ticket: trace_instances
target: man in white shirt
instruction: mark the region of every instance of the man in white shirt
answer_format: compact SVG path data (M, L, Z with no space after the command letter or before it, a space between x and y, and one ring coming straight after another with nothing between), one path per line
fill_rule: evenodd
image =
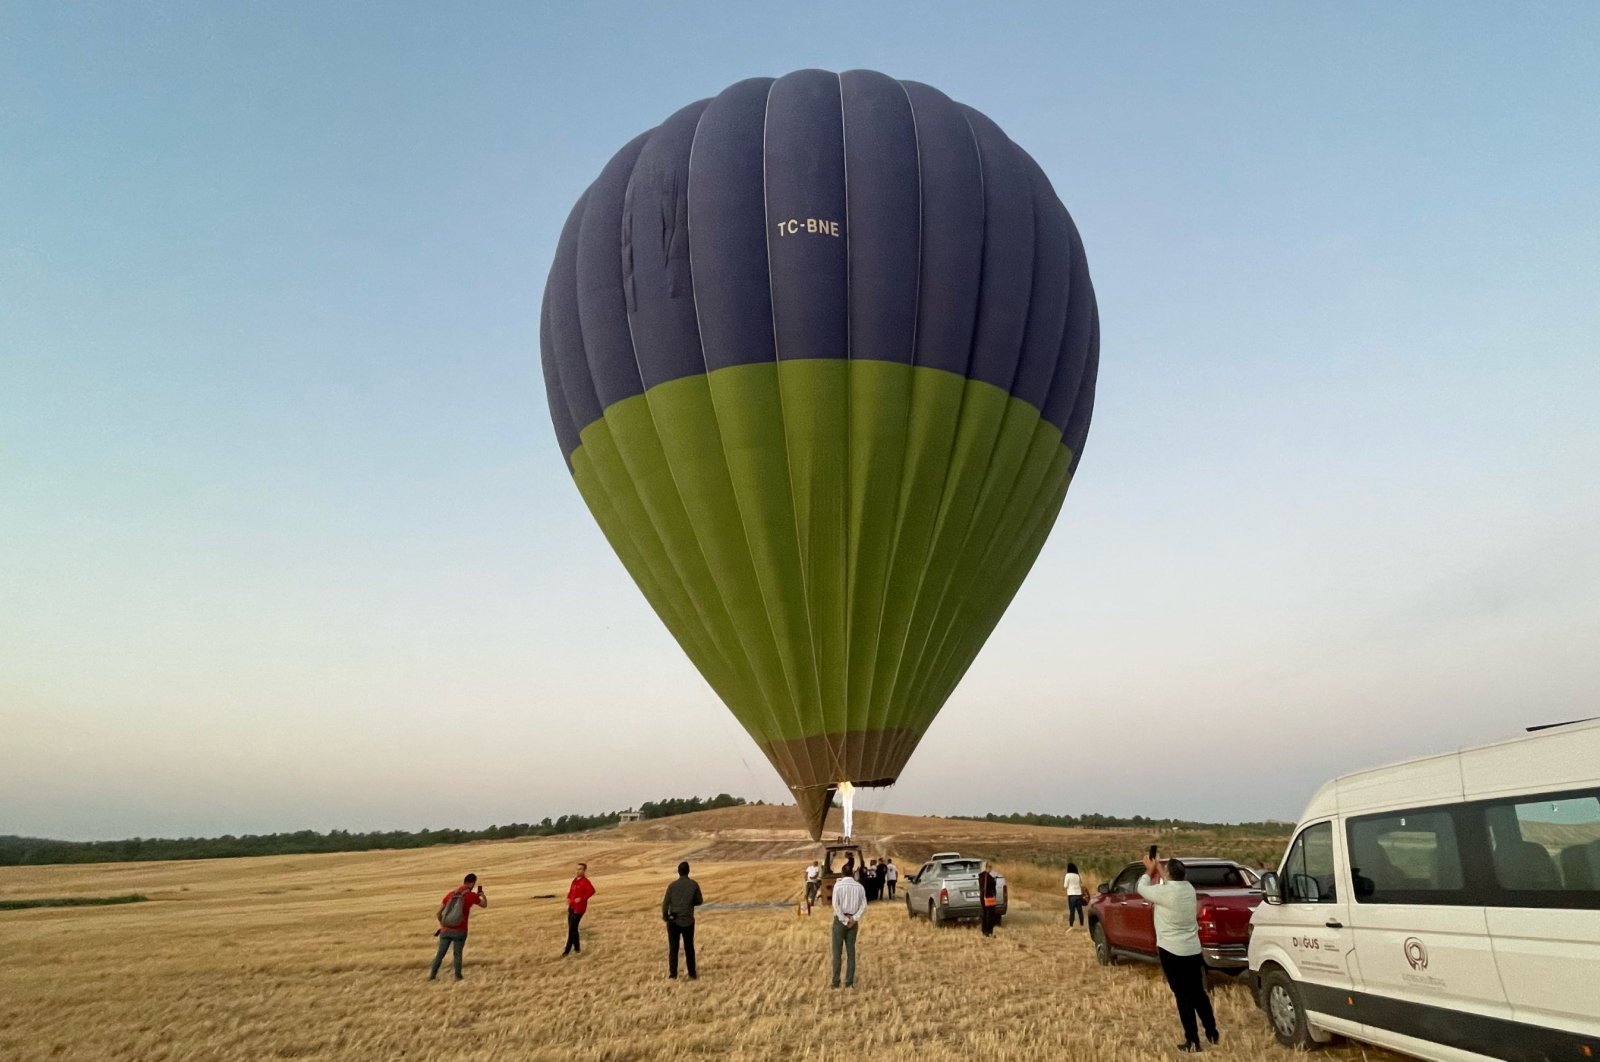
M859 923L865 912L867 904L865 892L860 883L850 876L841 876L834 884L832 899L833 917L831 926L832 988L840 988L841 949L847 952L848 958L845 975L844 987L853 989L856 972L856 942Z
M821 879L821 870L818 862L814 860L805 870L805 905L807 914L811 913L819 894Z
M896 886L899 874L897 867L893 863L892 858L887 861L886 883L887 889L887 897L892 900L895 896Z
M1200 1050L1196 1016L1203 1027L1208 1041L1215 1045L1219 1038L1213 1009L1206 990L1205 972L1197 921L1198 902L1194 888L1186 880L1186 869L1178 859L1167 861L1164 881L1160 864L1152 854L1144 856L1145 871L1137 885L1138 893L1153 905L1154 925L1160 963L1176 1004L1186 1039L1179 1051L1196 1052Z

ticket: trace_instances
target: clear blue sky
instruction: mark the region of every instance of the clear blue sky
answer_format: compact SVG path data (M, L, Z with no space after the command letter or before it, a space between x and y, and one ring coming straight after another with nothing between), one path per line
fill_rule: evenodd
M1289 818L1327 775L1600 710L1600 63L1600 7L1441 4L1025 6L798 4L765 15L754 5L51 4L38 0L0 8L0 833L85 837L507 822L718 789L778 800L784 788L659 625L591 522L555 448L538 367L538 302L560 223L613 150L678 107L748 75L863 66L930 83L989 114L1044 166L1083 232L1102 308L1099 405L1077 482L1030 580L894 790L865 796L864 806L911 812L1037 810Z

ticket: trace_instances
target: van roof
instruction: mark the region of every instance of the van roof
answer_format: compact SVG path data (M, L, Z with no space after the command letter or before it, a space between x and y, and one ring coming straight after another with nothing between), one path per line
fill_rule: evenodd
M1490 744L1466 747L1345 774L1326 783L1312 796L1300 821L1329 816L1339 812L1350 814L1396 807L1415 806L1600 785L1600 718L1535 730Z

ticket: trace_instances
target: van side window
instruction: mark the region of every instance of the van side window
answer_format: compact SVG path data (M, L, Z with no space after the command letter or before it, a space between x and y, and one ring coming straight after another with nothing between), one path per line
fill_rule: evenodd
M1299 834L1289 849L1280 876L1284 884L1286 902L1294 903L1332 903L1336 901L1334 873L1332 823L1324 822L1307 827Z
M1600 790L1481 805L1489 837L1495 881L1505 892L1523 894L1528 903L1508 902L1512 906L1536 906L1553 905L1600 909Z
M1465 903L1463 874L1454 821L1448 810L1398 812L1352 819L1347 827L1354 897L1358 903Z

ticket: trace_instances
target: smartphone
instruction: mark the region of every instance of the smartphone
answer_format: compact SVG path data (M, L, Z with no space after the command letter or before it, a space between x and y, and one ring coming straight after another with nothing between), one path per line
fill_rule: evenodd
M1158 845L1154 844L1150 844L1148 851L1148 858L1155 860L1157 857Z

